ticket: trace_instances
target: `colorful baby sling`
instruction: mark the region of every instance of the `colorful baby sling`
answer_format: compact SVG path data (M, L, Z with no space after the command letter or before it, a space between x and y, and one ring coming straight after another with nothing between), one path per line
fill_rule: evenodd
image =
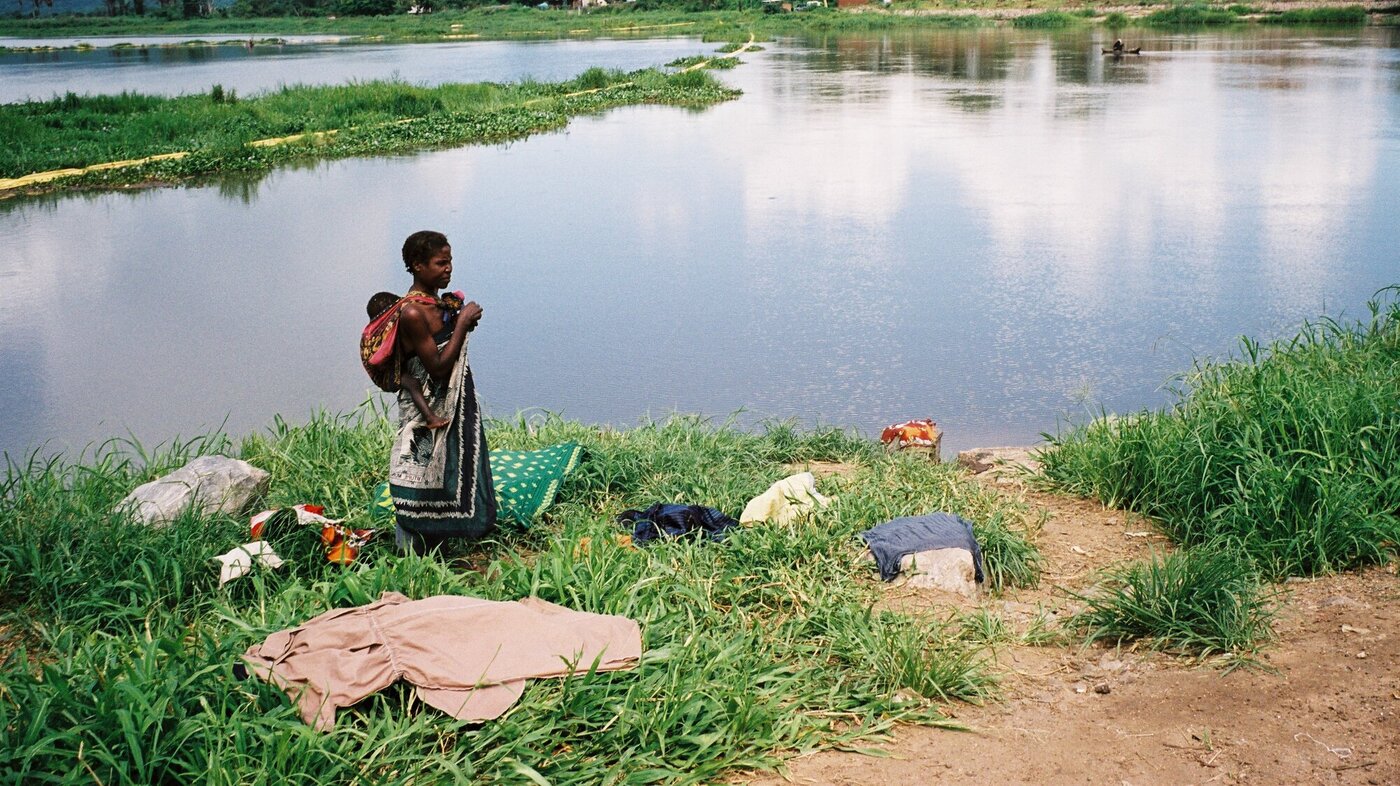
M386 392L397 392L401 387L401 365L396 341L400 315L403 306L409 303L438 307L449 312L460 311L464 301L464 294L458 290L435 298L421 292L410 292L369 323L363 330L360 343L360 353L362 364L375 385Z

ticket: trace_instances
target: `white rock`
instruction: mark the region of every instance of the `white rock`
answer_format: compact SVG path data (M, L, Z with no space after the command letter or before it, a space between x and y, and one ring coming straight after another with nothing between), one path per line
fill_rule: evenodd
M270 482L270 474L241 460L220 456L204 456L191 461L179 470L137 488L118 504L118 510L126 510L137 521L156 526L164 526L191 508L201 515L224 513L235 514L244 510L253 500L266 492Z
M905 555L900 562L901 575L907 578L906 582L909 587L936 589L971 598L978 597L979 589L975 579L975 567L971 552L961 548L946 548Z

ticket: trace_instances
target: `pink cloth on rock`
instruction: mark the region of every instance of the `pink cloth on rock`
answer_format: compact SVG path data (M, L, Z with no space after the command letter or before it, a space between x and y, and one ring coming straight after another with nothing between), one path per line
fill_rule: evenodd
M254 674L282 688L299 706L303 720L323 731L334 726L336 709L356 703L401 679L413 684L421 701L461 720L482 721L500 716L520 698L527 678L562 677L591 670L609 671L633 668L642 654L639 624L625 617L579 612L532 597L507 603L462 596L436 596L416 601L388 591L371 605L328 611L295 628L272 634L261 644L249 648L242 657Z

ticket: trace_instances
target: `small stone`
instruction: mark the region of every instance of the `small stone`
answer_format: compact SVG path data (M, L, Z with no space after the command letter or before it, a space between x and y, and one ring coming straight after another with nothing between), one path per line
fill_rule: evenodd
M1100 683L1094 687L1094 691L1096 694L1105 695L1111 693L1111 687L1106 683Z
M1127 665L1124 661L1114 658L1106 654L1099 660L1099 668L1104 671L1115 672L1125 669Z
M1367 654L1364 650L1357 653L1355 657L1358 659L1363 659L1367 658Z
M1079 683L1074 686L1074 691L1078 694L1082 694L1087 693L1088 688L1085 684Z
M1034 473L1039 472L1040 462L1031 456L1035 447L994 447L990 448L979 448L963 451L957 454L956 462L973 474L979 474L996 468L1000 471L1009 470L1013 473L1022 470Z
M1370 633L1370 630L1365 628L1355 627L1348 624L1343 624L1340 629L1344 633L1353 633L1361 635L1366 635Z
M892 696L892 703L897 704L906 704L919 702L923 701L923 697L913 691L903 687Z
M1319 607L1356 606L1361 606L1356 600L1344 595L1335 595L1325 598L1318 603Z

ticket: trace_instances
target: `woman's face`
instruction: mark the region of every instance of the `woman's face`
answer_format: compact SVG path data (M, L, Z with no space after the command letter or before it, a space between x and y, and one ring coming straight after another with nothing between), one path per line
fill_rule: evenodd
M452 266L452 254L450 245L446 245L435 253L426 261L416 266L416 274L420 281L440 289L445 288L451 282Z

